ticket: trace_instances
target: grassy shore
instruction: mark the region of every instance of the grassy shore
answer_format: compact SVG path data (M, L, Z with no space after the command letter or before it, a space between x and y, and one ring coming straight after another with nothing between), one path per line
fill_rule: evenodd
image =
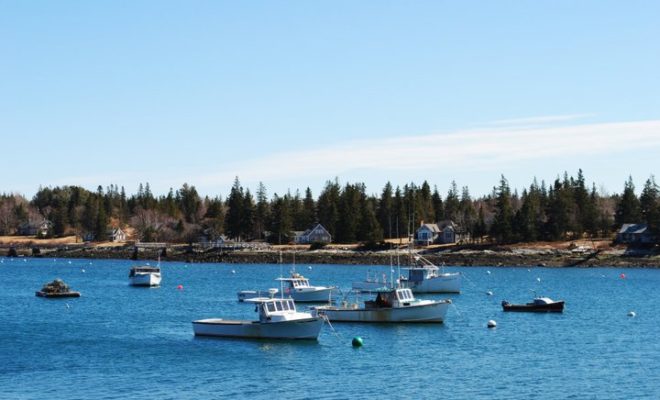
M399 242L393 243L394 249L375 251L360 250L356 245L332 245L320 250L310 250L308 246L271 246L257 249L249 248L235 250L205 249L197 246L179 245L167 245L166 249L137 248L132 244L116 244L110 243L82 244L70 239L43 240L24 238L20 241L0 237L0 255L8 255L13 248L17 256L32 257L153 260L159 257L165 261L179 261L191 263L276 263L319 264L345 264L390 265L399 259L402 265L408 264L407 244ZM660 268L660 253L659 249L636 249L613 244L608 240L595 241L530 243L507 246L482 245L460 246L432 246L414 250L438 265L443 264L451 266L516 266L573 267L639 267Z

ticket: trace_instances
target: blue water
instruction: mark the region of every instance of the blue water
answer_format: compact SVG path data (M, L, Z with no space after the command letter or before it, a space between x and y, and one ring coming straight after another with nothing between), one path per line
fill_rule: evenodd
M134 288L127 286L127 275L132 262L112 260L0 259L0 399L169 399L254 398L259 399L360 398L631 399L660 399L660 313L658 309L660 270L639 269L453 268L465 274L462 295L436 295L424 297L451 297L454 302L444 325L385 325L333 324L334 331L325 325L318 342L296 342L195 338L192 333L191 320L210 317L254 318L253 307L235 301L239 289L264 289L277 286L273 279L281 274L278 265L245 265L161 263L164 279L161 288ZM306 266L297 266L315 284L335 284L347 289L353 280L365 278L368 269L389 274L389 267L330 265L314 265L310 271ZM532 297L531 289L568 303L563 314L502 313L501 299L523 303ZM34 297L34 292L57 276L82 293L82 298L53 300ZM352 337L361 336L366 344L360 349L351 347ZM495 329L485 328L489 319L498 321ZM633 309L637 317L626 316Z

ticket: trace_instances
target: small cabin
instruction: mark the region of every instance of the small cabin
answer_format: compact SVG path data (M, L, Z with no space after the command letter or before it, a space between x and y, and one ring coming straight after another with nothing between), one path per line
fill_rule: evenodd
M296 313L296 308L293 299L285 299L282 298L278 299L270 299L266 301L261 301L258 306L259 317L261 321L272 321L273 319L280 320L286 320L288 315L289 316Z
M409 306L411 302L416 301L410 288L402 288L400 289L378 292L376 299L369 301L365 301L365 308L369 309L378 308L391 308L395 306L400 307Z

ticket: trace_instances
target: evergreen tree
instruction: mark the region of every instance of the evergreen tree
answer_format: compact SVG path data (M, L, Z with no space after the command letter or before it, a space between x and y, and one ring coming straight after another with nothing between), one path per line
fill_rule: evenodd
M238 177L236 177L227 200L227 206L228 210L225 217L225 230L231 238L235 238L239 240L242 232L241 228L241 224L243 220L244 194L243 189L240 184Z
M190 186L186 182L178 191L177 195L179 207L186 223L196 223L198 220L198 213L201 207L201 200L194 186Z
M267 226L268 222L270 218L270 205L268 201L266 188L264 184L260 182L257 190L256 197L256 204L254 224L255 228L255 237L262 239Z
M387 238L392 238L394 234L393 227L394 214L393 205L393 191L391 183L387 182L384 188L383 188L377 210L378 221Z
M422 185L419 189L418 195L416 197L416 208L418 215L418 219L427 223L431 223L438 222L435 219L435 213L430 185L425 180Z
M623 193L617 205L615 215L615 222L618 227L626 223L639 223L642 219L640 202L634 192L635 188L631 175L625 184Z
M339 207L339 214L341 217L338 222L337 227L337 231L335 237L335 241L341 243L353 243L357 241L360 212L360 202L361 194L359 185L346 184L340 196Z
M511 243L514 239L513 228L512 230L514 214L511 204L511 193L508 182L502 174L500 182L500 185L497 190L495 219L491 228L491 236L499 243Z
M305 192L305 196L303 200L302 206L302 210L301 225L306 229L311 228L314 223L317 222L316 209L316 204L314 198L313 199L311 188L307 187Z
M255 219L255 207L254 200L249 190L250 189L246 189L245 194L243 198L243 203L241 217L241 234L248 240L254 239Z
M340 187L337 179L333 182L327 181L325 186L321 193L317 202L317 214L320 222L333 237L336 237L336 234L340 217L339 210Z
M291 240L292 224L292 220L289 208L289 201L286 196L284 197L279 197L275 192L271 207L272 212L271 215L271 223L270 225L271 235L268 240L273 243L282 244L286 244Z
M448 220L457 221L460 213L460 203L457 186L456 182L452 180L450 188L444 202L444 215L443 220Z
M461 198L459 204L459 217L458 221L459 229L463 231L468 233L471 238L474 234L474 230L476 222L477 213L476 211L467 186L462 187L462 193Z
M434 217L433 222L436 223L442 221L444 218L445 211L443 202L441 196L438 191L437 186L434 186L434 190L432 196L432 200L434 211Z
M383 241L383 231L376 216L376 199L365 196L364 189L361 194L360 203L360 225L358 229L358 239L363 242L365 242L369 247Z
M660 190L655 181L654 176L651 176L646 182L640 196L640 208L643 220L647 223L649 231L654 234L657 240L660 240Z

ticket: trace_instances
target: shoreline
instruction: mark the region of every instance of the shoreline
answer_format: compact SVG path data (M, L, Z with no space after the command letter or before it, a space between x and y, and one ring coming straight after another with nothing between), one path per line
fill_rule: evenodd
M336 264L359 265L390 265L397 262L397 253L390 251L332 250L299 250L245 249L226 251L215 249L204 250L195 248L191 250L189 246L171 246L164 249L139 249L127 245L111 247L72 246L50 248L39 248L19 247L15 248L17 257L51 258L118 259L139 261L146 260L176 261L192 263L265 264ZM566 250L553 250L529 248L514 249L504 248L475 250L465 249L430 252L423 250L417 251L434 264L459 267L484 266L571 268L576 267L660 268L660 254L651 250L628 250L616 249L576 253ZM408 265L408 252L397 252L401 265ZM0 253L7 257L9 248L2 245Z

